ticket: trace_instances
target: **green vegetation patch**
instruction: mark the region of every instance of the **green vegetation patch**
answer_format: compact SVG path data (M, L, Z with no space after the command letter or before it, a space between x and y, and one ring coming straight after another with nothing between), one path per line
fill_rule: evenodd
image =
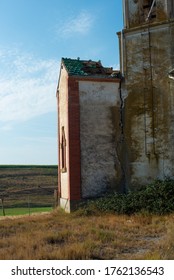
M52 209L52 207L42 207L38 208L30 208L32 209L26 208L9 208L5 209L5 215L8 216L24 215L28 214L29 215L33 213L48 212L50 212ZM0 212L0 216L3 216L3 212L1 208Z
M167 179L163 181L161 180L156 180L151 184L145 187L143 187L139 190L133 191L126 194L121 194L115 193L87 203L83 208L82 212L88 214L100 211L101 212L110 212L120 214L128 214L128 215L141 212L145 212L149 213L162 215L174 212L174 180Z

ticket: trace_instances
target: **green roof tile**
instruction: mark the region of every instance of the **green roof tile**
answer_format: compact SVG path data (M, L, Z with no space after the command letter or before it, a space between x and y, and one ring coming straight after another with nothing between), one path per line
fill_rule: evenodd
M97 61L87 60L81 60L78 58L79 59L62 58L62 62L64 65L67 71L70 76L94 76L114 78L120 78L118 75L120 74L119 71L113 71L113 69L111 68L107 68L103 67L100 61L96 62Z
M83 70L83 68L84 66L82 61L78 59L72 59L66 58L62 58L62 60L67 70L70 75L78 75L83 76L87 75Z

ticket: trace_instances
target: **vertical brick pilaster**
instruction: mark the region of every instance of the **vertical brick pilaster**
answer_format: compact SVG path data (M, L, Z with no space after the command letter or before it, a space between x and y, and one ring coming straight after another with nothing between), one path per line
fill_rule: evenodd
M68 82L68 111L69 133L69 163L70 169L69 184L70 188L69 193L69 199L72 200L80 200L81 198L81 171L80 150L80 113L79 92L78 81L74 78L73 77L69 77Z

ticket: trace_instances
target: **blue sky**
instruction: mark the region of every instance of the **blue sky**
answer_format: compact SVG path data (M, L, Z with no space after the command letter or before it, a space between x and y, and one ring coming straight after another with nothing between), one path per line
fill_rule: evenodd
M87 0L89 1L78 0L0 0L0 110L0 164L57 164L58 160L57 155L57 126L56 93L59 72L59 68L61 57L101 60L103 65L118 68L119 61L118 44L116 32L121 30L123 25L122 20L122 0Z

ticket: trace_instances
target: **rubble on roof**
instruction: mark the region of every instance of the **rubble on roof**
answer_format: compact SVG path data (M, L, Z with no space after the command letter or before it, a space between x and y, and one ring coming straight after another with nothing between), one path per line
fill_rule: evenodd
M120 71L115 70L114 71L112 67L103 67L100 60L99 61L85 60L80 60L80 58L74 59L66 58L62 58L62 62L64 65L69 75L82 76L95 76L115 78L120 78Z

